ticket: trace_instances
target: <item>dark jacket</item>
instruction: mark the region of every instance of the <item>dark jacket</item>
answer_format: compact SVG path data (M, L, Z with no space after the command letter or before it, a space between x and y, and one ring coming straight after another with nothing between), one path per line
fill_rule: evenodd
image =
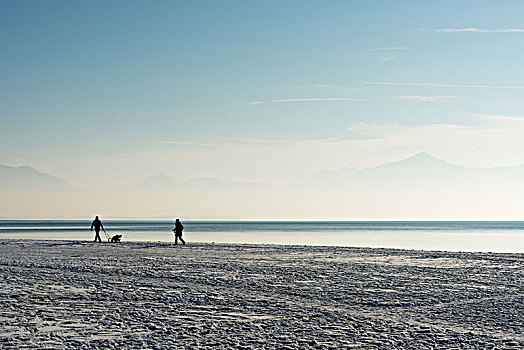
M184 227L180 222L176 222L175 225L175 227L173 231L174 231L176 236L182 236L182 232Z
M96 232L99 232L101 227L103 231L105 231L101 222L99 219L96 219L92 222L91 229L92 230L94 226Z

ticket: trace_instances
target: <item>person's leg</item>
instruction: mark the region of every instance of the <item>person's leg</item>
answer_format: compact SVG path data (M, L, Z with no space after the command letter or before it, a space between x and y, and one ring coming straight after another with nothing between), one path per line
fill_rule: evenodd
M96 231L95 242L98 240L99 243L101 243L101 238L99 234L99 231Z
M175 235L175 245L179 244L178 243L178 237L179 236Z
M179 237L181 242L182 242L183 245L185 245L185 241L183 239L181 235L180 237Z

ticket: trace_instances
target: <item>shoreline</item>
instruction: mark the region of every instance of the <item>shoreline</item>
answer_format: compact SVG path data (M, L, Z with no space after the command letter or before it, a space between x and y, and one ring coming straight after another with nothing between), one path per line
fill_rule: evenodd
M205 222L186 222L184 236L188 241L210 243L214 242L239 244L244 243L319 246L336 246L405 249L443 251L495 252L524 253L524 226L519 222L479 222L473 223L455 222L437 223L433 222L401 223L390 222L376 223L350 223L344 222L318 223L295 223L291 222L281 223L270 222L252 223L241 222L227 223ZM13 223L0 223L0 238L22 239L90 241L95 237L88 229L86 222L35 222L21 221ZM104 224L109 236L121 233L123 241L173 242L172 222L113 222L109 221Z
M215 246L226 246L265 247L281 247L298 248L296 247L347 249L362 250L373 250L417 252L430 252L456 254L472 254L487 255L491 254L498 255L511 255L524 256L524 252L490 251L458 250L419 249L413 248L385 247L358 246L338 245L304 244L272 243L244 242L219 242L189 241L186 240L186 246L204 246L208 245ZM88 239L84 240L72 239L50 239L28 238L0 238L0 245L3 242L23 242L28 241L33 242L52 243L63 242L65 246L69 244L90 245L130 245L135 244L139 245L146 244L154 244L160 247L165 246L169 247L175 245L174 241L170 241L124 240L119 243L111 243L103 239L101 243L92 241ZM183 246L180 242L178 245Z

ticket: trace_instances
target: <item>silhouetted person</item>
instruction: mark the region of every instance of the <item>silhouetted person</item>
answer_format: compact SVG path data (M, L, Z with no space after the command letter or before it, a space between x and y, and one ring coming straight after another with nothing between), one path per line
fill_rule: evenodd
M94 241L95 243L98 239L98 241L101 242L101 239L99 233L101 228L105 233L105 230L101 222L98 217L97 215L92 223L91 228L90 230L92 231L94 227L95 229L95 233L96 233Z
M173 231L175 235L175 245L178 244L178 240L179 238L183 245L185 245L185 242L182 237L182 232L184 227L180 221L178 220L180 219L176 219L175 223L175 227L173 230Z

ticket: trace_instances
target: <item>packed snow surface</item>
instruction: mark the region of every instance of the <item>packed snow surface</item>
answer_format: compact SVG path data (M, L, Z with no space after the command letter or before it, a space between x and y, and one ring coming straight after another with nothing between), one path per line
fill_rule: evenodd
M524 348L524 254L514 254L439 252L405 250L275 245L205 244L174 245L166 243L126 242L119 244L58 241L4 240L0 243L0 349L139 348L155 349L188 348L239 348L317 349L332 348L426 349Z

